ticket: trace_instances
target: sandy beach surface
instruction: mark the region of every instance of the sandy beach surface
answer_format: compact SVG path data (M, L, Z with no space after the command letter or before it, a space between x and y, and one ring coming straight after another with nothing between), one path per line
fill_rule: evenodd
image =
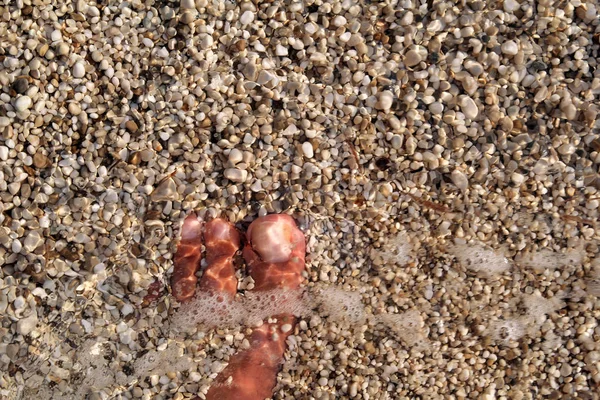
M272 399L599 399L600 387L600 266L599 253L600 125L597 121L600 89L600 21L597 1L573 0L421 0L275 0L242 2L213 0L0 0L0 399L204 399L234 354L253 348L252 332L264 322L288 335L272 393ZM306 239L306 265L299 289L262 295L253 290L258 283L241 267L236 269L237 295L229 310L215 311L214 300L198 297L193 308L176 300L170 283L184 219L194 211L203 222L219 217L234 224L242 237L252 221L269 214L289 214ZM272 318L283 311L298 318L287 324ZM269 245L281 239L265 236Z

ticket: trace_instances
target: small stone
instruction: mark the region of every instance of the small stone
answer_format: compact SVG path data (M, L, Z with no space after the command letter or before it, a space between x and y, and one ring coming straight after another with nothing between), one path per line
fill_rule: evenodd
M76 116L80 114L81 113L81 109L79 105L75 102L73 102L68 105L68 110L72 115Z
M463 192L468 188L468 180L465 174L462 172L458 170L454 170L451 174L451 179L454 184L457 188Z
M53 30L51 34L51 39L54 43L55 42L62 40L62 34L60 30Z
M125 124L125 127L128 132L133 133L137 132L138 128L138 126L136 122L132 120L128 120Z
M234 165L242 161L243 159L243 155L241 151L237 149L232 149L229 154L228 157L229 161Z
M29 316L18 321L17 324L17 333L24 336L27 335L32 332L35 327L36 327L38 320L37 315L34 313Z
M312 144L309 142L304 142L302 145L302 150L304 154L304 156L308 158L312 158L314 156L314 152Z
M406 53L405 57L404 62L408 67L412 67L415 66L421 62L422 60L421 56L419 52L415 50L411 50Z
M181 0L180 5L180 9L195 9L195 1L193 0Z
M478 62L471 60L466 60L464 64L465 68L469 71L470 74L476 77L480 75L484 72L484 68L482 64Z
M70 49L69 45L66 43L62 42L58 45L57 50L57 54L60 56L65 56L69 53Z
M569 143L565 143L558 147L558 150L559 154L564 155L570 155L574 153L576 149L576 148L573 144Z
M205 34L200 36L200 44L201 48L206 49L207 49L213 46L214 42L214 38L209 34Z
M439 115L443 112L444 108L443 104L442 104L439 102L434 102L429 105L429 109L431 113L435 115Z
M265 70L262 70L259 74L257 81L258 84L263 85L267 84L268 83L272 80L273 80L275 76L269 71Z
M288 49L285 47L279 44L276 47L275 51L277 56L287 56L288 54Z
M474 100L467 96L464 96L461 102L461 109L463 113L464 113L466 118L473 120L478 116L478 108Z
M257 67L253 62L249 62L243 67L242 72L245 77L250 81L252 81L256 80L258 75L258 71Z
M96 50L92 52L92 59L96 62L101 62L103 59L103 55L100 51Z
M379 94L378 99L376 106L377 109L386 111L390 109L391 108L393 104L394 98L393 94L389 91L384 91Z
M241 15L239 20L242 25L247 25L253 22L254 20L254 14L253 12L248 10L249 11L246 11Z
M339 15L335 17L334 17L331 24L335 27L339 27L344 26L347 24L347 19L344 17Z
M225 169L224 174L225 178L234 182L238 182L241 183L246 181L248 173L246 170L244 170L236 168L229 168Z
M133 313L134 309L133 308L130 304L126 303L126 305L125 303L121 309L121 312L123 316L126 316Z
M10 119L8 117L2 116L0 118L0 128L6 127L6 126L10 125Z
M287 136L292 136L298 133L298 129L296 125L292 124L291 123L282 133L282 135Z
M17 254L21 251L22 247L22 244L19 239L14 239L11 245L11 249L13 253Z
M42 57L44 57L48 51L49 49L49 45L46 43L41 46L40 46L38 50L38 54Z
M235 44L235 48L240 52L245 50L247 46L247 41L244 39L239 39Z
M25 111L31 107L32 105L32 101L30 97L28 96L21 96L16 100L14 105L17 112L21 112Z
M403 137L399 135L396 134L395 136L394 134L391 140L392 147L397 150L401 148L403 143Z
M37 152L33 157L33 163L35 167L40 169L45 168L49 165L49 159L43 154L39 152Z
M23 245L24 249L28 252L32 252L33 251L42 244L43 240L43 239L37 231L31 231L27 236L24 241Z
M511 181L516 185L520 186L525 180L525 176L522 174L515 172L511 174Z
M4 161L8 160L9 152L9 148L6 146L0 146L0 160Z
M518 46L516 42L511 40L508 40L501 45L501 49L504 54L512 56L516 55L518 52Z
M17 94L23 94L27 91L29 86L28 82L26 78L17 78L12 85L13 91L14 89Z
M573 103L567 102L563 103L565 104L561 104L560 108L564 115L567 120L575 120L575 119L577 115L577 109Z
M507 12L512 13L520 8L520 4L517 1L513 0L504 0L503 8L505 12Z
M185 10L180 18L180 22L186 25L188 25L195 21L196 17L196 12L197 11L188 9L189 10Z
M105 191L104 202L109 204L112 203L117 203L119 199L118 193L114 190L113 189L109 189Z
M176 185L174 181L171 177L167 177L169 178L164 179L152 193L150 198L154 201L166 201L175 200L177 193L176 189L177 189Z
M85 75L85 68L83 63L81 62L76 62L73 67L73 77L76 78L83 78Z

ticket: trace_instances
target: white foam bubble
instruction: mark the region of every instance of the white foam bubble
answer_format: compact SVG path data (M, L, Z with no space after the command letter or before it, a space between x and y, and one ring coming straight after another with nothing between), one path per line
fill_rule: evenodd
M565 267L571 265L576 266L581 264L583 260L583 252L576 249L572 249L564 253L554 251L550 249L541 249L541 250L529 253L521 258L520 262L524 267L531 268L537 272L542 272L545 270L553 270Z
M418 344L424 344L426 340L424 329L424 321L418 310L412 310L398 314L381 314L376 317L376 321L384 324L392 330L402 342L409 346L414 346Z
M509 318L511 319L497 320L492 322L489 328L489 333L493 340L499 343L506 345L513 341L517 341L524 336L526 332L525 325L520 318Z
M283 314L293 315L298 317L308 315L311 311L311 305L306 301L301 289L276 289L271 291L249 292L234 299L208 293L197 294L192 300L182 305L173 316L172 325L176 332L189 332L195 329L210 329L218 327L234 327L240 325L246 325L255 326L270 317Z
M360 293L347 291L334 287L320 287L313 291L313 300L320 309L321 314L341 322L345 321L354 324L364 323L366 319L366 313L364 305L362 303L362 297Z
M465 244L457 244L449 247L449 253L458 259L461 265L469 270L488 278L494 277L507 271L511 268L511 264L505 256L498 251L491 248L480 242L473 242Z
M387 243L378 251L378 254L386 264L405 265L411 261L413 257L413 247L409 240L409 237L404 233L399 233L395 236L391 237Z
M133 365L135 373L140 379L150 375L164 375L170 372L189 370L194 364L191 358L183 354L183 349L171 341L163 351L151 350L136 360Z

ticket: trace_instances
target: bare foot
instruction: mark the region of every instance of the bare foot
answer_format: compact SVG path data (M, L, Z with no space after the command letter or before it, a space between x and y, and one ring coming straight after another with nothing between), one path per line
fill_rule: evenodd
M223 219L215 219L204 225L198 221L194 214L184 220L180 242L174 260L174 270L171 281L173 295L180 301L185 302L193 297L197 280L195 275L200 265L202 241L205 245L207 265L199 284L200 290L231 297L235 296L237 284L233 262L233 258L240 245L240 238L233 225ZM262 400L271 396L276 382L276 376L282 361L287 337L291 334L296 320L294 316L285 314L275 316L276 322L264 324L254 330L250 338L250 348L237 353L230 358L228 366L216 377L207 394L206 399L235 399ZM281 214L258 218L249 227L246 236L247 241L243 253L248 272L255 282L255 292L276 289L295 289L302 283L302 272L305 267L305 238L290 216Z

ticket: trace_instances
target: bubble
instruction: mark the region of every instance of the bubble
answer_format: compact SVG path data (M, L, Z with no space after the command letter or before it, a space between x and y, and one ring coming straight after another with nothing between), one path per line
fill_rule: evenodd
M509 270L512 267L507 258L503 256L500 252L489 247L482 243L476 242L472 242L467 244L457 244L449 248L449 253L458 259L460 264L466 268L485 277L490 278L501 274Z

